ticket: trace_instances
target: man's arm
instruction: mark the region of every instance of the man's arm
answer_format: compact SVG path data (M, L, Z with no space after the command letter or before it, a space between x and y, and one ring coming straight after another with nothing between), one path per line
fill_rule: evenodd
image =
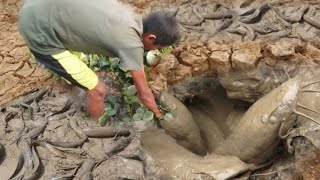
M98 83L94 89L90 90L87 91L87 100L86 104L87 104L88 111L91 115L91 116L94 120L98 120L98 118L102 116L104 112L104 100L106 93L106 87L105 83L101 80L99 80Z
M130 72L132 76L135 86L136 87L138 96L141 102L145 107L153 112L157 118L159 118L163 116L157 107L154 96L153 95L150 89L147 84L145 76L144 70L143 68L140 70L131 70Z

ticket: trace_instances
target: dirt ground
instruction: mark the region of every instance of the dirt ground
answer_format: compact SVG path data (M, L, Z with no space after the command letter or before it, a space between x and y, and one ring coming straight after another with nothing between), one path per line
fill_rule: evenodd
M19 33L17 28L18 10L21 4L21 0L1 0L0 5L0 27L1 31L0 38L0 84L2 85L0 89L0 104L3 104L18 96L36 89L50 82L48 82L51 77L51 75L41 68L36 68L39 66L28 61L30 59L30 55L29 51Z
M181 24L182 38L173 53L163 58L157 66L151 69L151 78L155 84L172 89L176 97L188 104L194 97L200 95L213 82L191 80L187 78L202 78L213 79L225 89L227 98L239 100L241 107L247 107L292 77L305 72L311 67L318 68L320 60L320 42L318 37L320 33L318 24L311 21L320 19L319 1L308 1L290 0L272 4L266 12L260 13L259 8L263 1L223 1L171 0L151 1L141 0L137 1L123 0L136 8L136 12L143 13L168 7L172 10L176 10L176 16ZM121 124L121 128L129 129L132 134L124 136L117 135L107 138L88 138L80 148L53 148L46 142L70 142L81 143L82 137L71 126L71 119L75 118L79 127L83 128L98 125L85 116L81 105L75 103L66 110L61 110L72 96L70 87L57 84L50 74L36 63L31 63L29 51L19 34L17 28L18 10L22 2L18 0L0 0L0 85L0 120L0 143L5 146L5 158L1 160L0 155L0 179L9 179L17 165L21 148L23 152L22 156L29 157L28 161L33 166L25 166L18 176L24 174L43 179L49 179L60 175L99 179L158 179L161 167L157 167L152 164L156 158L145 152L142 145L139 129L145 124L139 122ZM298 138L298 143L294 154L288 154L279 148L279 157L275 157L272 165L249 175L241 174L250 179L320 179L320 156L317 149L307 140ZM30 96L30 92L53 86L57 86L52 91L50 87L43 97L23 105L9 106L13 99L21 95L28 94L17 101ZM18 145L16 140L22 135L42 126L45 118L55 113L47 123L45 130L36 136L37 141L27 139ZM213 12L224 12L224 18L200 18ZM251 7L255 7L253 14L246 16L241 16L242 10ZM228 14L231 10L237 14L234 18L227 18ZM164 134L163 140L172 140ZM41 163L36 161L38 155L41 159ZM303 11L303 7L308 7L308 11ZM163 179L167 179L166 175L162 175ZM306 13L299 17L300 12ZM31 147L35 147L35 154L33 151ZM45 166L45 169L38 167ZM298 16L298 21L294 20ZM224 110L228 109L226 105Z

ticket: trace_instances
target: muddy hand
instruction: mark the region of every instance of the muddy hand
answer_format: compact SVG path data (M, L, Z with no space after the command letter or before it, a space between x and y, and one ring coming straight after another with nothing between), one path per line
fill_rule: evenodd
M160 112L156 113L154 113L156 118L159 119L163 119L164 117L164 115Z

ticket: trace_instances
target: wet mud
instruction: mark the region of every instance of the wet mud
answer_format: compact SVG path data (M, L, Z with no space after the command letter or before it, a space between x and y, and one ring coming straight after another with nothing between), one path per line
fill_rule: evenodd
M1 112L0 141L0 154L2 159L0 167L1 179L15 178L36 179L55 179L59 178L72 179L121 179L125 178L134 179L162 178L167 179L224 179L236 177L256 178L267 172L262 172L264 167L269 167L274 162L273 168L282 167L276 159L279 147L283 149L281 158L290 157L281 161L288 161L296 155L294 163L295 169L291 169L291 175L298 173L302 176L308 176L299 170L306 167L305 163L309 161L302 155L307 148L300 150L306 144L316 152L320 147L317 139L319 126L318 118L319 112L316 98L319 91L318 72L311 72L294 77L252 104L228 98L225 90L213 79L204 78L202 82L198 80L197 89L201 84L208 87L184 104L172 95L172 91L167 92L161 100L173 111L174 118L160 123L160 128L144 121L120 122L120 124L101 127L85 115L81 100L83 97L76 98L79 93L75 94L71 89L44 89L22 96L3 107ZM274 174L284 177L283 173L278 172ZM77 99L80 101L73 101L69 98Z
M98 124L85 115L85 113L79 109L79 102L73 102L67 109L65 105L70 101L72 91L67 91L59 89L49 89L35 92L16 100L4 107L1 113L0 142L0 153L2 161L0 168L0 179L18 178L23 176L23 179L55 179L59 178L72 179L104 179L104 177L115 177L113 179L125 178L136 179L143 179L143 165L141 159L131 158L139 154L139 146L131 148L131 152L128 152L127 147L139 143L134 135L124 126L98 127ZM39 105L39 109L30 106L36 103ZM123 156L116 156L120 152L124 154ZM62 114L66 116L57 118L55 118ZM21 103L31 107L21 106Z
M144 149L146 150L148 155L152 156L152 157L155 162L155 166L159 166L165 169L165 170L157 172L159 177L166 177L172 179L175 177L179 179L224 179L235 177L237 175L248 170L249 170L250 166L237 158L236 157L228 156L210 155L203 157L195 154L178 145L174 139L163 131L159 130L149 130L142 133L142 140Z
M207 153L205 156L201 156L193 149L186 146L180 142L181 137L171 133L166 134L167 130L150 130L142 133L142 140L143 146L148 154L152 157L156 165L164 167L171 177L176 176L182 179L192 179L208 177L218 179L223 179L235 177L239 175L246 179L255 179L262 176L267 179L276 175L282 179L286 177L293 177L295 173L304 176L299 169L305 168L305 163L310 156L301 157L300 153L305 154L299 148L304 146L309 143L313 153L319 152L319 144L316 139L319 134L317 130L320 124L317 117L319 116L320 112L316 107L318 103L316 99L319 86L318 71L313 72L311 71L303 75L299 75L289 80L254 103L249 107L244 103L228 99L226 95L225 90L218 86L204 90L200 95L195 96L187 106L192 114L192 119L198 126L190 126L190 124L182 124L175 128L182 129L194 128L189 132L200 131L200 136L205 145ZM281 150L285 162L291 160L291 165L290 169L291 175L284 175L280 172L256 173L256 171L266 168L266 167L280 169L286 167L278 162L279 154L276 153ZM225 169L233 172L227 176L213 165L218 163L220 159L224 159L218 164ZM178 115L170 121L180 121ZM183 108L181 104L176 104L176 109ZM295 154L295 160L286 154ZM236 158L238 161L228 161L229 158ZM191 144L196 142L192 139L187 139ZM302 141L298 139L302 137L308 141ZM243 169L236 169L242 164ZM178 135L180 130L176 130ZM285 156L290 157L285 160ZM285 148L281 145L286 144ZM312 96L315 100L311 100Z

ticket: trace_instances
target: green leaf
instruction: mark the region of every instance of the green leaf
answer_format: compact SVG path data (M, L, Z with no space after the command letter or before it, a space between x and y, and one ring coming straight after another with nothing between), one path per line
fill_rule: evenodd
M167 46L169 47L166 47L159 49L159 53L161 53L159 55L163 56L169 54L173 49L173 47L171 46Z
M109 103L105 109L105 114L106 114L110 117L116 115L117 113L117 109L112 108L112 107Z
M129 116L125 116L121 119L124 121L131 121L132 117L131 119Z
M174 117L172 113L169 112L164 115L167 117L173 119Z
M108 109L106 112L107 115L109 116L113 116L117 114L117 109Z
M131 107L128 103L126 106L126 108L128 113L129 113L133 112L131 111Z
M120 62L119 58L110 58L110 64L111 62L110 66L111 68L115 68L118 67L119 62Z
M139 107L138 109L137 107L136 113L142 113L142 114L146 112L145 108L141 107Z
M125 77L128 78L132 78L132 76L130 72L126 72Z
M98 56L99 55L95 56L100 60L102 61L106 61L110 63L109 58L102 55Z
M126 104L130 103L130 98L126 96L125 95L124 100Z
M93 59L91 60L90 61L90 67L92 67L98 64L98 61L94 59Z
M138 120L142 120L142 119L144 115L143 113L135 113L133 116L133 120L138 121Z
M131 98L131 102L134 103L139 103L139 98L136 96L132 96Z
M151 121L154 117L154 113L150 111L146 111L143 115L142 120L147 121Z
M132 85L133 84L131 84L128 82L127 82L123 84L123 89L127 89L128 87Z
M101 67L109 66L110 64L111 63L107 60L101 59L100 64Z
M109 109L113 109L112 108L111 104L106 104L104 111L105 109L105 111Z
M107 98L107 102L114 107L114 106L120 102L119 97L115 96L110 96Z
M109 120L109 115L108 117L107 113L104 113L104 115L100 117L98 121L101 126L105 126L107 122L108 118Z
M135 95L137 91L134 85L132 85L128 87L127 90L126 95L129 96L134 96Z
M93 71L95 71L95 72L100 70L101 69L97 67L93 67Z

